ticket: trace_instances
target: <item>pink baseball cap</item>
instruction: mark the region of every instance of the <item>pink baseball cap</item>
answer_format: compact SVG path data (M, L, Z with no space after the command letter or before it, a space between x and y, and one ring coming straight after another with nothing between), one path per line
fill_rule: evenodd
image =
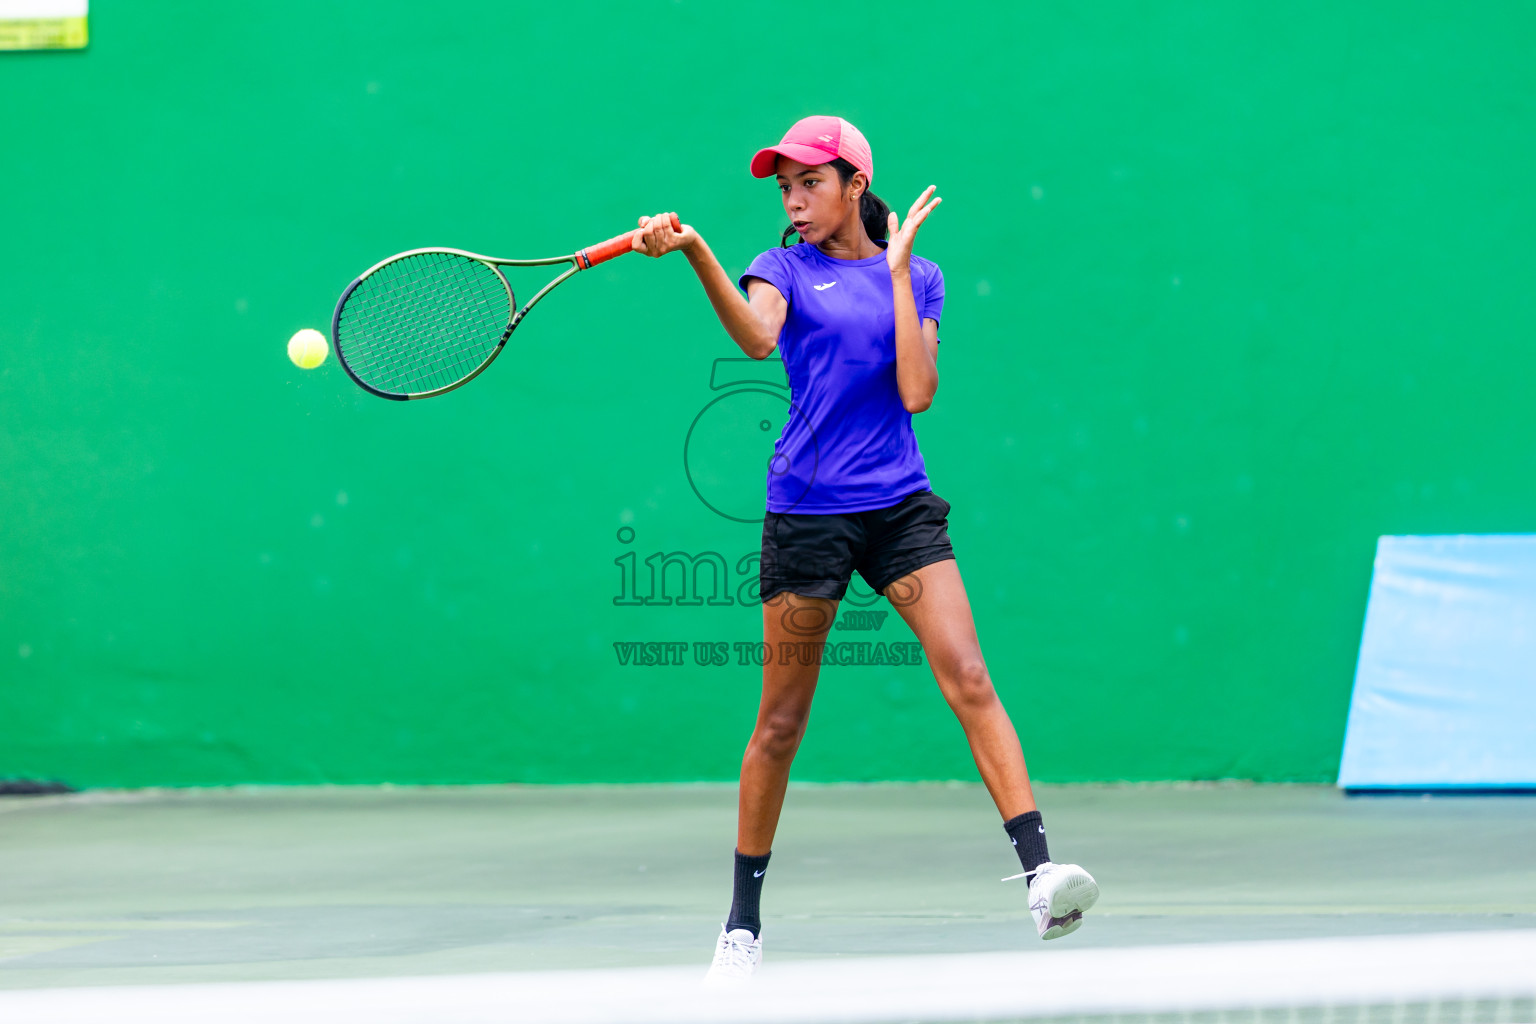
M808 165L825 164L838 157L845 159L857 169L863 171L871 182L873 177L872 152L867 139L855 126L839 116L814 115L800 120L790 127L779 144L758 151L753 157L750 167L753 176L759 178L774 176L776 169L776 158L780 155Z

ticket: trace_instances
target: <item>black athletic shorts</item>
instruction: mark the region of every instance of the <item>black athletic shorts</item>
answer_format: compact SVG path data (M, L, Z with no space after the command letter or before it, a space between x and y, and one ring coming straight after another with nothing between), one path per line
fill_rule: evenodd
M951 505L929 489L911 494L894 506L858 512L825 514L767 513L764 521L759 580L760 597L765 602L782 592L841 600L844 596L854 570L881 595L888 584L923 566L954 557L946 525Z

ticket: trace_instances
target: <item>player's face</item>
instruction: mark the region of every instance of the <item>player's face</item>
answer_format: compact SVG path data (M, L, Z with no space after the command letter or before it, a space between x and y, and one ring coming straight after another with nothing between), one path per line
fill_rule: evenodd
M781 156L777 162L777 180L786 214L804 242L816 244L826 240L845 224L850 216L857 217L857 202L851 198L853 182L845 188L832 164L806 165Z

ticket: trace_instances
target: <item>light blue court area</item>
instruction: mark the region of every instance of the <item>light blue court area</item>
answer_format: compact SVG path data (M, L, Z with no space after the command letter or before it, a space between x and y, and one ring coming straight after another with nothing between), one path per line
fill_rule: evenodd
M593 968L630 983L670 985L704 971L729 896L735 791L710 787L275 789L98 793L0 801L0 989L0 1020L25 991L157 985L192 1000L187 983L478 977L491 986L549 986L543 972ZM1301 943L1295 955L1319 955L1315 941L1360 940L1349 955L1382 956L1377 939L1435 941L1412 955L1446 963L1445 936L1491 936L1479 962L1527 948L1536 919L1536 800L1520 796L1348 797L1329 787L1210 785L1040 787L1054 855L1087 865L1101 881L1103 898L1080 932L1050 945L1035 939L1022 886L998 881L1019 869L985 791L970 785L796 787L791 791L765 892L765 967L864 962L869 984L935 964L917 957L1008 954L1008 971L1048 970L1064 952L1112 959L1060 961L1091 973L1099 963L1183 963L1177 950L1225 943L1235 963L1262 964L1253 942ZM985 962L962 956L955 970L987 970Z
M1387 536L1379 539L1339 778L1344 788L1536 788L1536 535L1491 535L1487 536Z

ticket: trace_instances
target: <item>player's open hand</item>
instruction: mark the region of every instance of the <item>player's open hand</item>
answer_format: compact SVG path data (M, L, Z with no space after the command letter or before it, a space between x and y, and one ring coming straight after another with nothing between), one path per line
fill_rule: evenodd
M688 224L681 225L681 230L674 229L672 225L677 219L676 213L664 212L653 216L639 218L639 230L635 232L632 242L633 250L654 257L660 257L672 251L689 247L699 236Z
M899 221L896 212L889 213L888 226L889 240L886 252L888 265L893 270L908 268L917 231L931 212L942 200L936 196L930 199L937 186L929 186L911 206L904 224Z

